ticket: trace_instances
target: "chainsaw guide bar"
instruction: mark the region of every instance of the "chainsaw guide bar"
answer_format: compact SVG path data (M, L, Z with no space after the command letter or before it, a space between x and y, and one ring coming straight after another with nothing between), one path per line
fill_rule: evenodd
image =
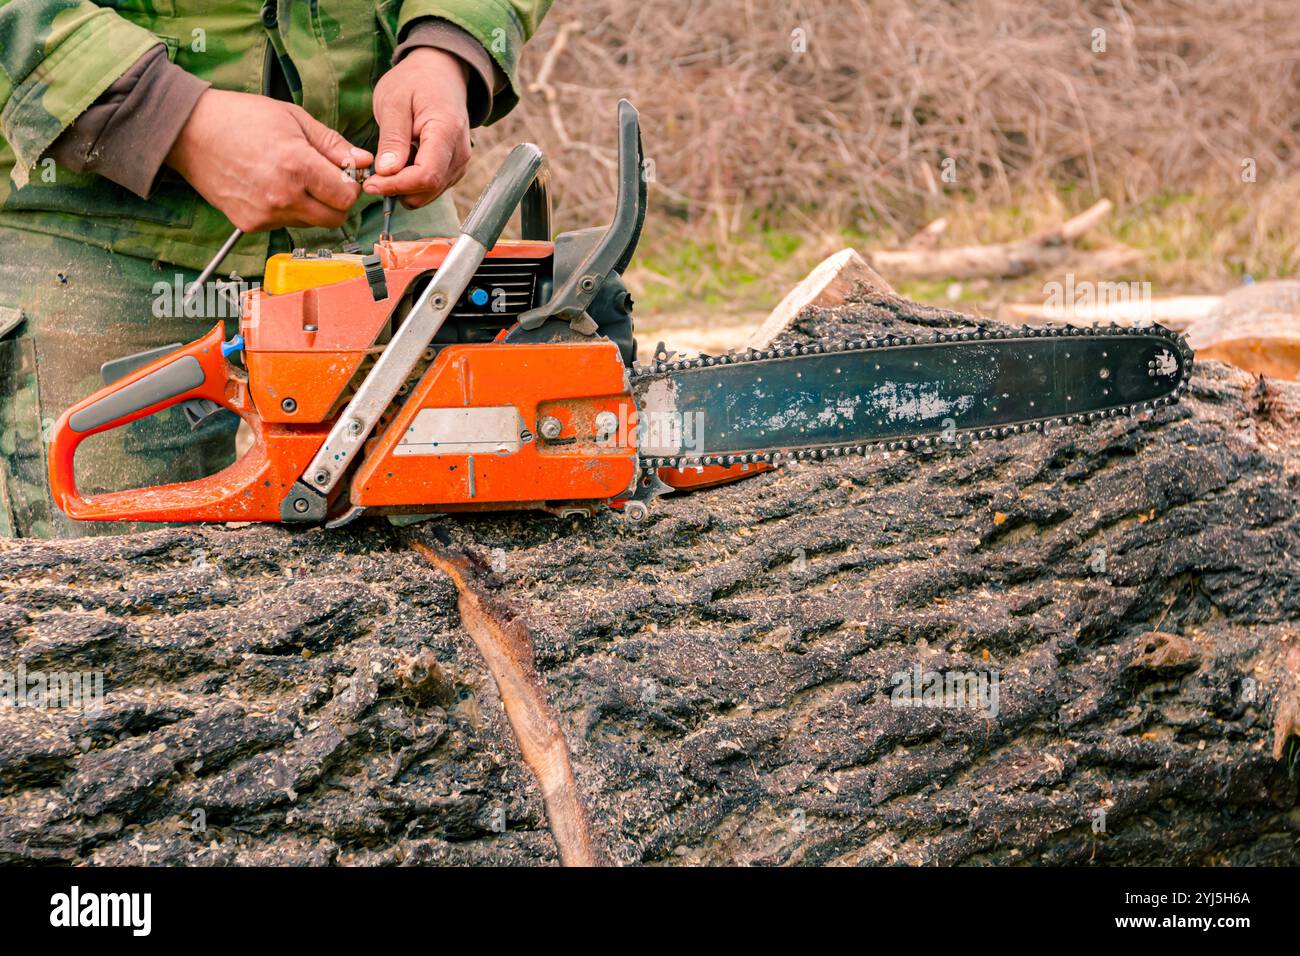
M671 361L661 352L656 363L634 370L633 389L642 423L642 466L651 469L774 463L923 448L967 440L976 441L1130 414L1176 402L1191 375L1192 353L1180 335L1161 326L1140 327L1059 327L936 333L929 336L882 337L839 344L819 343Z

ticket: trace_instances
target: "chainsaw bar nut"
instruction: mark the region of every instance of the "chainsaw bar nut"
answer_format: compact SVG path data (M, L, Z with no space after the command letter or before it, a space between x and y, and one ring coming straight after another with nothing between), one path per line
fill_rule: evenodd
M611 441L617 433L619 421L616 415L610 411L602 411L595 416L596 442L605 443Z
M538 430L543 438L550 440L558 438L562 432L563 426L560 420L552 416L545 416L539 421Z

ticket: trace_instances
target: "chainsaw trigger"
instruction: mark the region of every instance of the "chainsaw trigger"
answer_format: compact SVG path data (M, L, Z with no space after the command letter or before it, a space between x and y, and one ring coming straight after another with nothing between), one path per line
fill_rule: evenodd
M331 530L346 526L362 516L367 508L360 506L353 506L339 516L326 522L325 527Z
M180 406L191 429L196 430L208 419L217 413L223 410L222 406L209 399L193 399L183 402Z

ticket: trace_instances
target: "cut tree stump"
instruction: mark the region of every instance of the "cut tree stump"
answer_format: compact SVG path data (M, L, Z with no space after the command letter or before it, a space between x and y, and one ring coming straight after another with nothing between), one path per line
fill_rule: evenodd
M885 280L877 274L853 248L846 248L823 260L797 285L778 304L745 344L749 348L765 350L787 331L792 322L806 309L813 307L825 309L843 305L854 291L868 290L874 293L892 294L893 290Z
M1204 362L1182 404L1138 417L913 457L855 458L780 470L724 488L661 500L643 526L614 516L560 521L536 514L443 518L400 531L379 522L342 531L190 527L115 538L0 544L0 672L104 672L108 694L101 713L0 708L0 861L113 863L510 864L607 861L621 864L1300 863L1296 725L1300 717L1300 388ZM971 319L863 289L839 308L803 310L781 343L970 326ZM986 682L983 706L901 706L900 678L934 673Z

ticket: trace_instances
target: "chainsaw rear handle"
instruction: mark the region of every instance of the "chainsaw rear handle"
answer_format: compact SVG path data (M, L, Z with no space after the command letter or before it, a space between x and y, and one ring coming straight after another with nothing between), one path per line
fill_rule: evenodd
M220 497L220 483L212 482L216 475L190 482L160 486L141 492L137 489L83 497L77 489L74 467L75 452L86 437L123 426L189 400L207 399L241 416L253 427L258 439L247 456L266 456L266 444L261 435L261 422L248 401L244 374L228 361L222 351L224 327L219 321L205 337L156 359L105 387L65 411L54 428L49 457L49 480L55 503L75 520L129 520L158 521L191 519L201 515L202 506Z

